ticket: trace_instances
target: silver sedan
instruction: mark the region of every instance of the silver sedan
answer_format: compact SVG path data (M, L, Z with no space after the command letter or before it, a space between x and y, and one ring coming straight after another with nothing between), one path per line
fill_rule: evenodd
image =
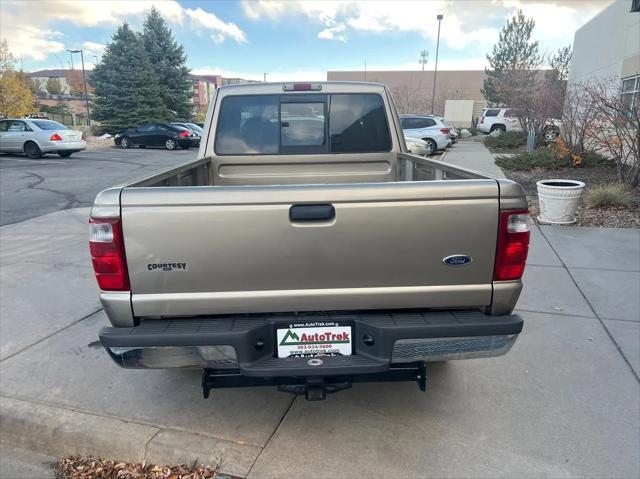
M72 130L57 122L46 119L2 119L0 123L0 152L11 153L24 153L30 158L37 159L48 153L55 153L64 158L68 157L72 154L86 149L83 132L76 130Z

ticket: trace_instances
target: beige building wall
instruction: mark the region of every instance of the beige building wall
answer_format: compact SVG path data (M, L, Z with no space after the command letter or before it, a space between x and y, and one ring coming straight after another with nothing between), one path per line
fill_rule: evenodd
M432 98L434 71L366 71L327 71L327 81L367 81L383 83L388 86L391 91L398 110L401 114L409 113L420 114L431 113L431 102ZM444 70L437 72L435 103L434 113L443 117L446 100L465 100L484 101L481 91L486 75L484 71L450 71Z
M631 12L632 0L617 0L576 31L574 38L573 55L569 78L569 82L583 82L595 79L626 78L640 74L640 12Z

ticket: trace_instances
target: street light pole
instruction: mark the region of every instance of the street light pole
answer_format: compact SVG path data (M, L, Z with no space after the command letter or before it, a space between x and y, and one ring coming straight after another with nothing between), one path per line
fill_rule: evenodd
M436 83L437 73L438 58L439 50L439 44L440 32L441 22L443 18L442 14L437 15L438 25L437 43L436 54L435 65L433 85L432 96L431 114L434 114L435 98Z
M267 82L267 75L269 74L268 72L264 72L263 75L263 82Z
M87 125L90 126L90 113L88 93L86 79L85 69L83 55L83 50L68 50L71 54L76 53L81 53L82 71L84 88L86 108L87 114Z

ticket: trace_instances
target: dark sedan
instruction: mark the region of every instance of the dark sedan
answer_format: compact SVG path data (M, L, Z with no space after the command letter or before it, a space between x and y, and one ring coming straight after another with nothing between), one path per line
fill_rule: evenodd
M188 128L164 123L147 123L136 128L119 133L114 138L114 143L124 149L136 146L143 148L148 146L151 147L163 147L169 150L174 150L179 147L186 149L192 146L198 146L200 138Z

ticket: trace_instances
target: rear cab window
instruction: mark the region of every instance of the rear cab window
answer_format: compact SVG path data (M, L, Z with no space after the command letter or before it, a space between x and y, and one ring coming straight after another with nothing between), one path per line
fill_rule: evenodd
M487 109L484 114L485 117L497 117L500 111L500 109Z
M348 153L357 153L390 151L392 144L384 103L381 95L373 93L354 94L341 93L337 94L275 94L227 96L222 101L218 118L214 149L217 155Z

